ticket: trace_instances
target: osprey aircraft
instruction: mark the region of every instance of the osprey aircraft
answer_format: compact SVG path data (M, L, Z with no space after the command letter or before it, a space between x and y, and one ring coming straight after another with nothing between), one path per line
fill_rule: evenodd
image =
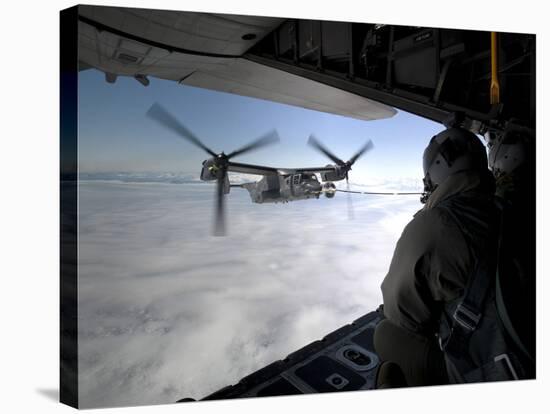
M328 198L333 198L337 191L352 193L349 189L349 172L354 164L360 157L373 148L373 143L369 139L347 162L340 159L329 150L313 135L309 136L308 144L325 155L334 163L322 167L282 168L239 163L230 160L237 156L270 145L279 141L278 133L274 130L269 132L241 148L226 154L225 152L217 153L208 147L192 132L160 104L156 103L147 111L147 116L209 154L211 158L203 161L200 179L204 181L217 181L216 204L215 235L225 235L225 229L224 196L229 193L232 186L248 190L252 201L256 203L272 203L285 202L315 198L319 198L322 193ZM259 181L240 184L231 184L229 179L228 172L235 172L263 176ZM337 190L334 182L346 179L347 190ZM351 211L351 201L348 196L348 211ZM320 173L321 181L315 175Z

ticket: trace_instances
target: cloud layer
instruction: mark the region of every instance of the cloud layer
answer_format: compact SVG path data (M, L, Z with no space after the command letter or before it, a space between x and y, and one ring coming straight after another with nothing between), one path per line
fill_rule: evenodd
M404 226L420 206L417 197L354 196L354 220L348 220L345 196L275 205L251 203L246 190L234 188L228 198L228 237L216 238L211 236L214 185L186 183L181 185L86 181L79 185L79 339L80 399L83 407L117 406L173 402L184 397L200 398L278 359L360 316L373 310L381 303L380 284L389 265L394 246Z

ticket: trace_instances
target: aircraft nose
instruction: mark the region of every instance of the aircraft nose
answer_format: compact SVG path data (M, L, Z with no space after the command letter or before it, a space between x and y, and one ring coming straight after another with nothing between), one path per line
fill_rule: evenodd
M320 183L316 181L309 183L309 186L312 192L320 192L322 189L322 187Z

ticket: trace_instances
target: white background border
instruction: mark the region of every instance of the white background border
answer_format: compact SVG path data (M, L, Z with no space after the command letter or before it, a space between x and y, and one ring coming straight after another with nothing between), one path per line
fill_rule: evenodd
M1 233L0 292L1 320L0 410L4 412L69 412L73 410L56 402L59 376L59 275L58 163L59 159L59 10L74 5L71 1L26 2L14 0L2 5L0 99L2 109L1 160ZM271 413L288 412L383 412L490 413L531 411L540 412L548 405L548 366L543 343L547 344L547 330L543 332L544 298L548 298L547 283L543 284L544 240L545 221L542 214L547 196L543 191L543 163L545 159L543 101L549 92L544 86L543 67L548 70L548 53L544 53L548 37L548 14L542 1L427 1L386 0L381 2L338 0L330 3L278 0L267 2L237 0L149 1L106 1L93 4L290 17L430 26L537 33L537 222L538 380L519 383L487 384L363 392L211 402L102 410L106 413L137 412L141 413L166 412L209 413L230 411Z

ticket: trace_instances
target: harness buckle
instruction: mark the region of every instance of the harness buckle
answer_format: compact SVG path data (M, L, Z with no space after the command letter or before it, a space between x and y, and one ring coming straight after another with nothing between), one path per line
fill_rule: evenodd
M463 327L469 331L474 331L476 328L481 318L481 313L476 313L471 310L465 305L462 303L460 303L455 310L453 315L453 319L457 322Z

